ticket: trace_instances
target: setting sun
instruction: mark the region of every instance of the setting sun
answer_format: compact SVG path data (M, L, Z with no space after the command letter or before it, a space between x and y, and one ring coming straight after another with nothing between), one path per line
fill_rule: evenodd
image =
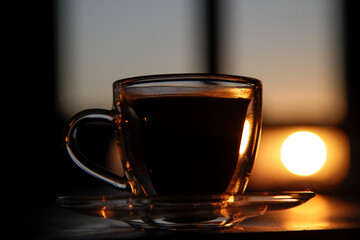
M326 160L327 150L325 144L321 138L317 135L313 133L304 131L300 131L292 134L283 142L281 149L281 160L287 169L294 174L306 176L311 175L319 171L323 166Z

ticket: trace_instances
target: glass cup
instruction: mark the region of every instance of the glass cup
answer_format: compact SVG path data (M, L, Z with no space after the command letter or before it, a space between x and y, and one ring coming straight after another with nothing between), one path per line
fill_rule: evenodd
M260 81L252 78L226 75L192 74L173 74L136 77L116 81L113 85L113 110L91 109L80 112L73 117L67 129L66 142L67 151L74 162L81 168L91 175L117 187L138 196L201 195L226 194L234 194L243 193L247 185L258 147L262 125L262 85ZM84 154L77 142L79 129L87 123L104 124L114 128L119 155L125 172L124 176L117 175L97 165Z

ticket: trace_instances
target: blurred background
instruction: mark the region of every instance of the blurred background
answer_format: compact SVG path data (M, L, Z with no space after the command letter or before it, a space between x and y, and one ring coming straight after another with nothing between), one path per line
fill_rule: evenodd
M250 180L249 191L301 190L310 189L320 193L359 194L360 157L359 128L360 123L359 84L359 18L354 1L326 0L306 1L286 0L154 0L150 1L138 0L105 1L85 0L53 0L36 8L18 29L30 29L20 36L27 40L22 53L15 59L26 67L15 72L24 75L20 93L19 114L16 124L22 139L12 150L17 158L13 160L14 168L25 179L23 188L32 193L55 196L77 193L92 186L108 187L76 167L65 152L64 133L67 122L75 113L88 108L101 108L110 109L112 104L112 83L118 79L141 75L169 73L218 73L248 76L260 79L264 87L264 127L258 156ZM89 143L100 147L88 149L95 158L112 159L112 149L108 147L112 133L99 127L91 134L97 138L84 137ZM19 141L17 136L13 136L14 142ZM116 172L120 170L108 164Z

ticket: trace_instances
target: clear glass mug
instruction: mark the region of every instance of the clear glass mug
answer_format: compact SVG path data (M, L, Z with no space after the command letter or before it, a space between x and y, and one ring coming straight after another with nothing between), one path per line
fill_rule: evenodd
M173 74L136 77L116 81L113 85L113 106L111 110L91 109L83 111L75 115L71 120L67 130L66 141L66 148L73 161L82 169L91 175L104 181L120 189L125 189L137 196L190 195L235 194L244 192L247 185L252 167L257 153L262 125L262 85L260 81L252 78L226 75L192 74ZM82 152L77 143L78 131L84 124L89 122L97 124L105 124L114 128L119 153L125 173L123 177L115 174L97 165Z

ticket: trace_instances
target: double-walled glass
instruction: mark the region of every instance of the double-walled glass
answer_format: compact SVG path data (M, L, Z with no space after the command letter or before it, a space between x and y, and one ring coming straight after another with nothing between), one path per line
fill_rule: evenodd
M113 83L113 106L111 110L93 109L83 111L74 116L69 125L66 138L66 147L71 158L78 166L90 174L117 187L131 192L137 196L148 196L234 194L241 193L245 190L257 151L260 137L262 120L262 86L260 81L252 78L226 75L188 74L174 74L137 77L120 80ZM120 158L126 175L121 177L97 165L82 152L77 143L78 131L84 124L90 122L109 125L114 128Z

